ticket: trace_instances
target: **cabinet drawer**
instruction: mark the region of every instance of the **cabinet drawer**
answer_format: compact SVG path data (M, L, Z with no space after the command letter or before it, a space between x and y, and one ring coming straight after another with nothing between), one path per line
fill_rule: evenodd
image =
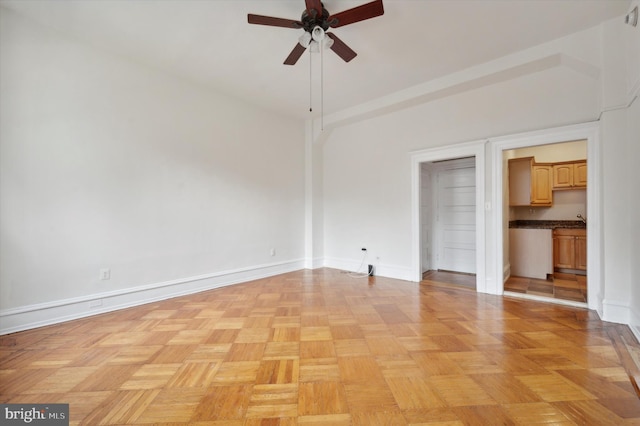
M582 237L586 237L586 229L582 229L580 228L576 229L566 228L557 228L553 230L553 235L556 236L567 236Z

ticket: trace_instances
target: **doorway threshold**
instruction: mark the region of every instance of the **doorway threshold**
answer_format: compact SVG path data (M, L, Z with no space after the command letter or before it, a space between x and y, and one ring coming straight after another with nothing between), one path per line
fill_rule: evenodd
M541 296L530 294L521 293L509 291L504 291L503 296L536 301L556 304L573 307L588 309L588 305L587 303L568 300L549 297Z

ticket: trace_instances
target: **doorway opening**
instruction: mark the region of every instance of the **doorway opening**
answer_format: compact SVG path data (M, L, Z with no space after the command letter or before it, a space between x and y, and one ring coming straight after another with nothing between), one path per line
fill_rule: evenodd
M451 282L475 289L476 259L476 192L475 157L421 163L420 168L421 191L420 195L421 243L421 257L422 278L437 281L445 277Z
M586 286L586 307L601 312L602 308L603 283L602 270L601 200L602 198L600 182L601 170L600 157L599 128L598 123L587 123L578 125L574 125L502 137L491 140L492 161L495 166L492 172L492 191L495 196L494 200L495 212L493 216L495 234L494 257L496 274L503 277L499 294L505 291L504 283L511 274L509 256L509 208L507 162L505 151L549 145L554 145L560 142L586 140L587 149L588 173L586 179L586 217L589 223L585 230L586 238L586 271L588 271L588 282ZM509 295L576 306L585 306L585 303L535 295L530 295L509 291Z
M446 147L435 148L412 153L412 280L416 282L422 281L424 272L432 270L455 270L468 282L470 277L477 292L486 292L485 223L485 140Z
M507 181L505 197L508 201L508 209L503 210L504 220L510 225L504 241L508 255L506 268L509 272L504 285L504 292L569 301L587 307L587 240L586 236L587 186L587 140L579 140L507 150L503 151L503 174Z

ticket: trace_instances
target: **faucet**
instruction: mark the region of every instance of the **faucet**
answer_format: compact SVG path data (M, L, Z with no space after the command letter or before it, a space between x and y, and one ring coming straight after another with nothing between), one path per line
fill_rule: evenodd
M578 213L577 218L581 219L584 224L586 224L587 223L586 218L584 218L580 213L579 215Z

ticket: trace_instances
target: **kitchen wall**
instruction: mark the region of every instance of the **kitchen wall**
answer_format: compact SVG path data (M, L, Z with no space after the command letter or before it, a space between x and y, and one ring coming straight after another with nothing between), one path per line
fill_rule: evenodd
M124 58L99 50L44 28L0 7L0 276L0 332L156 299L303 267L304 249L304 124L257 108ZM110 280L100 280L100 269L110 269Z

